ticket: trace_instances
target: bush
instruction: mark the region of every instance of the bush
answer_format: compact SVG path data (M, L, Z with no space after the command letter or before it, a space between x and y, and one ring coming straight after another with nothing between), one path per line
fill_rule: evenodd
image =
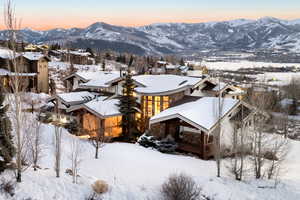
M4 179L2 179L0 183L0 189L1 193L3 193L12 197L13 195L14 197L15 191L15 185L13 181L8 181Z
M177 145L175 141L171 138L167 138L160 140L159 140L153 136L149 136L145 134L138 139L138 143L142 146L146 147L147 148L151 147L154 148L163 153L173 153L177 149Z
M161 189L163 200L197 200L201 199L201 189L195 182L191 177L184 174L172 174L162 186Z
M93 191L97 194L102 194L107 192L108 190L108 185L105 181L99 180L98 180L92 185Z

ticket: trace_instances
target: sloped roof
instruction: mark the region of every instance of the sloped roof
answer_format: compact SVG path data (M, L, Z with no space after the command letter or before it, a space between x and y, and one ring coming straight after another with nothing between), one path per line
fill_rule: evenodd
M208 131L213 128L218 121L219 106L218 105L218 98L214 97L205 97L200 99L193 102L187 103L177 106L169 108L154 116L150 120L150 124L156 123L170 119L179 118L185 121L189 122L193 125L203 130ZM220 114L221 118L228 114L231 110L240 104L240 101L238 100L227 98L223 98L221 102L222 108Z
M183 91L186 89L195 87L195 86L203 80L202 78L194 77L183 76L171 75L139 75L137 76L133 76L134 80L142 86L140 86L136 88L135 89L137 93L148 94L154 94L170 92L175 92Z
M82 92L75 92L65 93L57 94L57 98L58 97L63 101L66 103L80 102L84 102L89 100L93 100L91 99L95 98L95 94L89 93L91 92L84 91Z
M75 110L84 109L85 109L92 113L101 118L104 118L108 117L121 115L118 105L120 101L118 100L120 99L107 99L107 97L105 96L100 96L102 97L98 97L91 101L76 107L77 108L71 108L73 109L68 111L70 112Z
M44 57L46 57L46 56L39 52L25 52L21 54L24 55L22 56L29 60L35 61L39 60ZM49 60L48 57L47 60Z
M84 88L91 88L89 87L98 88L102 88L109 87L111 83L112 82L120 80L121 78L119 73L110 73L98 72L88 73L78 72L77 75L84 78L86 80L88 80L88 82L80 84L79 87Z

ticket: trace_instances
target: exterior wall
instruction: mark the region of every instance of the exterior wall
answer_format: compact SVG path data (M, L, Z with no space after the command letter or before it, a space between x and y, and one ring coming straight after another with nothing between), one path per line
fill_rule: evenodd
M37 81L37 90L38 92L49 93L49 76L48 65L48 61L46 59L42 59L35 63L35 65L37 65L38 74Z

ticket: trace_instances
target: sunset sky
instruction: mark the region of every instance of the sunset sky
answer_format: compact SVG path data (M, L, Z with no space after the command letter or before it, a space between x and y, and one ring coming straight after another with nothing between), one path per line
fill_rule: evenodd
M300 0L146 0L54 0L14 0L18 18L22 19L22 27L25 27L42 30L56 28L85 27L95 22L104 22L116 25L131 26L137 26L154 23L163 22L194 22L219 21L240 18L245 18L254 19L266 16L271 16L284 19L293 19L300 18ZM2 22L0 28L3 29L3 12L4 2L1 6L2 14L0 18ZM5 0L1 0L3 3Z

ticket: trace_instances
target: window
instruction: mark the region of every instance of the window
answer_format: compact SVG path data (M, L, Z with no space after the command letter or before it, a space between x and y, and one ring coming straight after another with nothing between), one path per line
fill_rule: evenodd
M122 129L120 126L121 121L122 117L120 116L114 116L116 117L112 117L105 119L105 136L110 137L119 137L121 135Z
M161 98L159 95L158 97L154 97L154 115L155 115L161 112Z
M163 99L163 110L167 110L165 109L169 108L169 97L168 96L164 96Z
M148 96L148 100L147 103L148 101L147 112L147 116L149 117L153 116L153 111L152 113L153 109L153 105L152 107L153 100L152 102L153 98L152 96Z

